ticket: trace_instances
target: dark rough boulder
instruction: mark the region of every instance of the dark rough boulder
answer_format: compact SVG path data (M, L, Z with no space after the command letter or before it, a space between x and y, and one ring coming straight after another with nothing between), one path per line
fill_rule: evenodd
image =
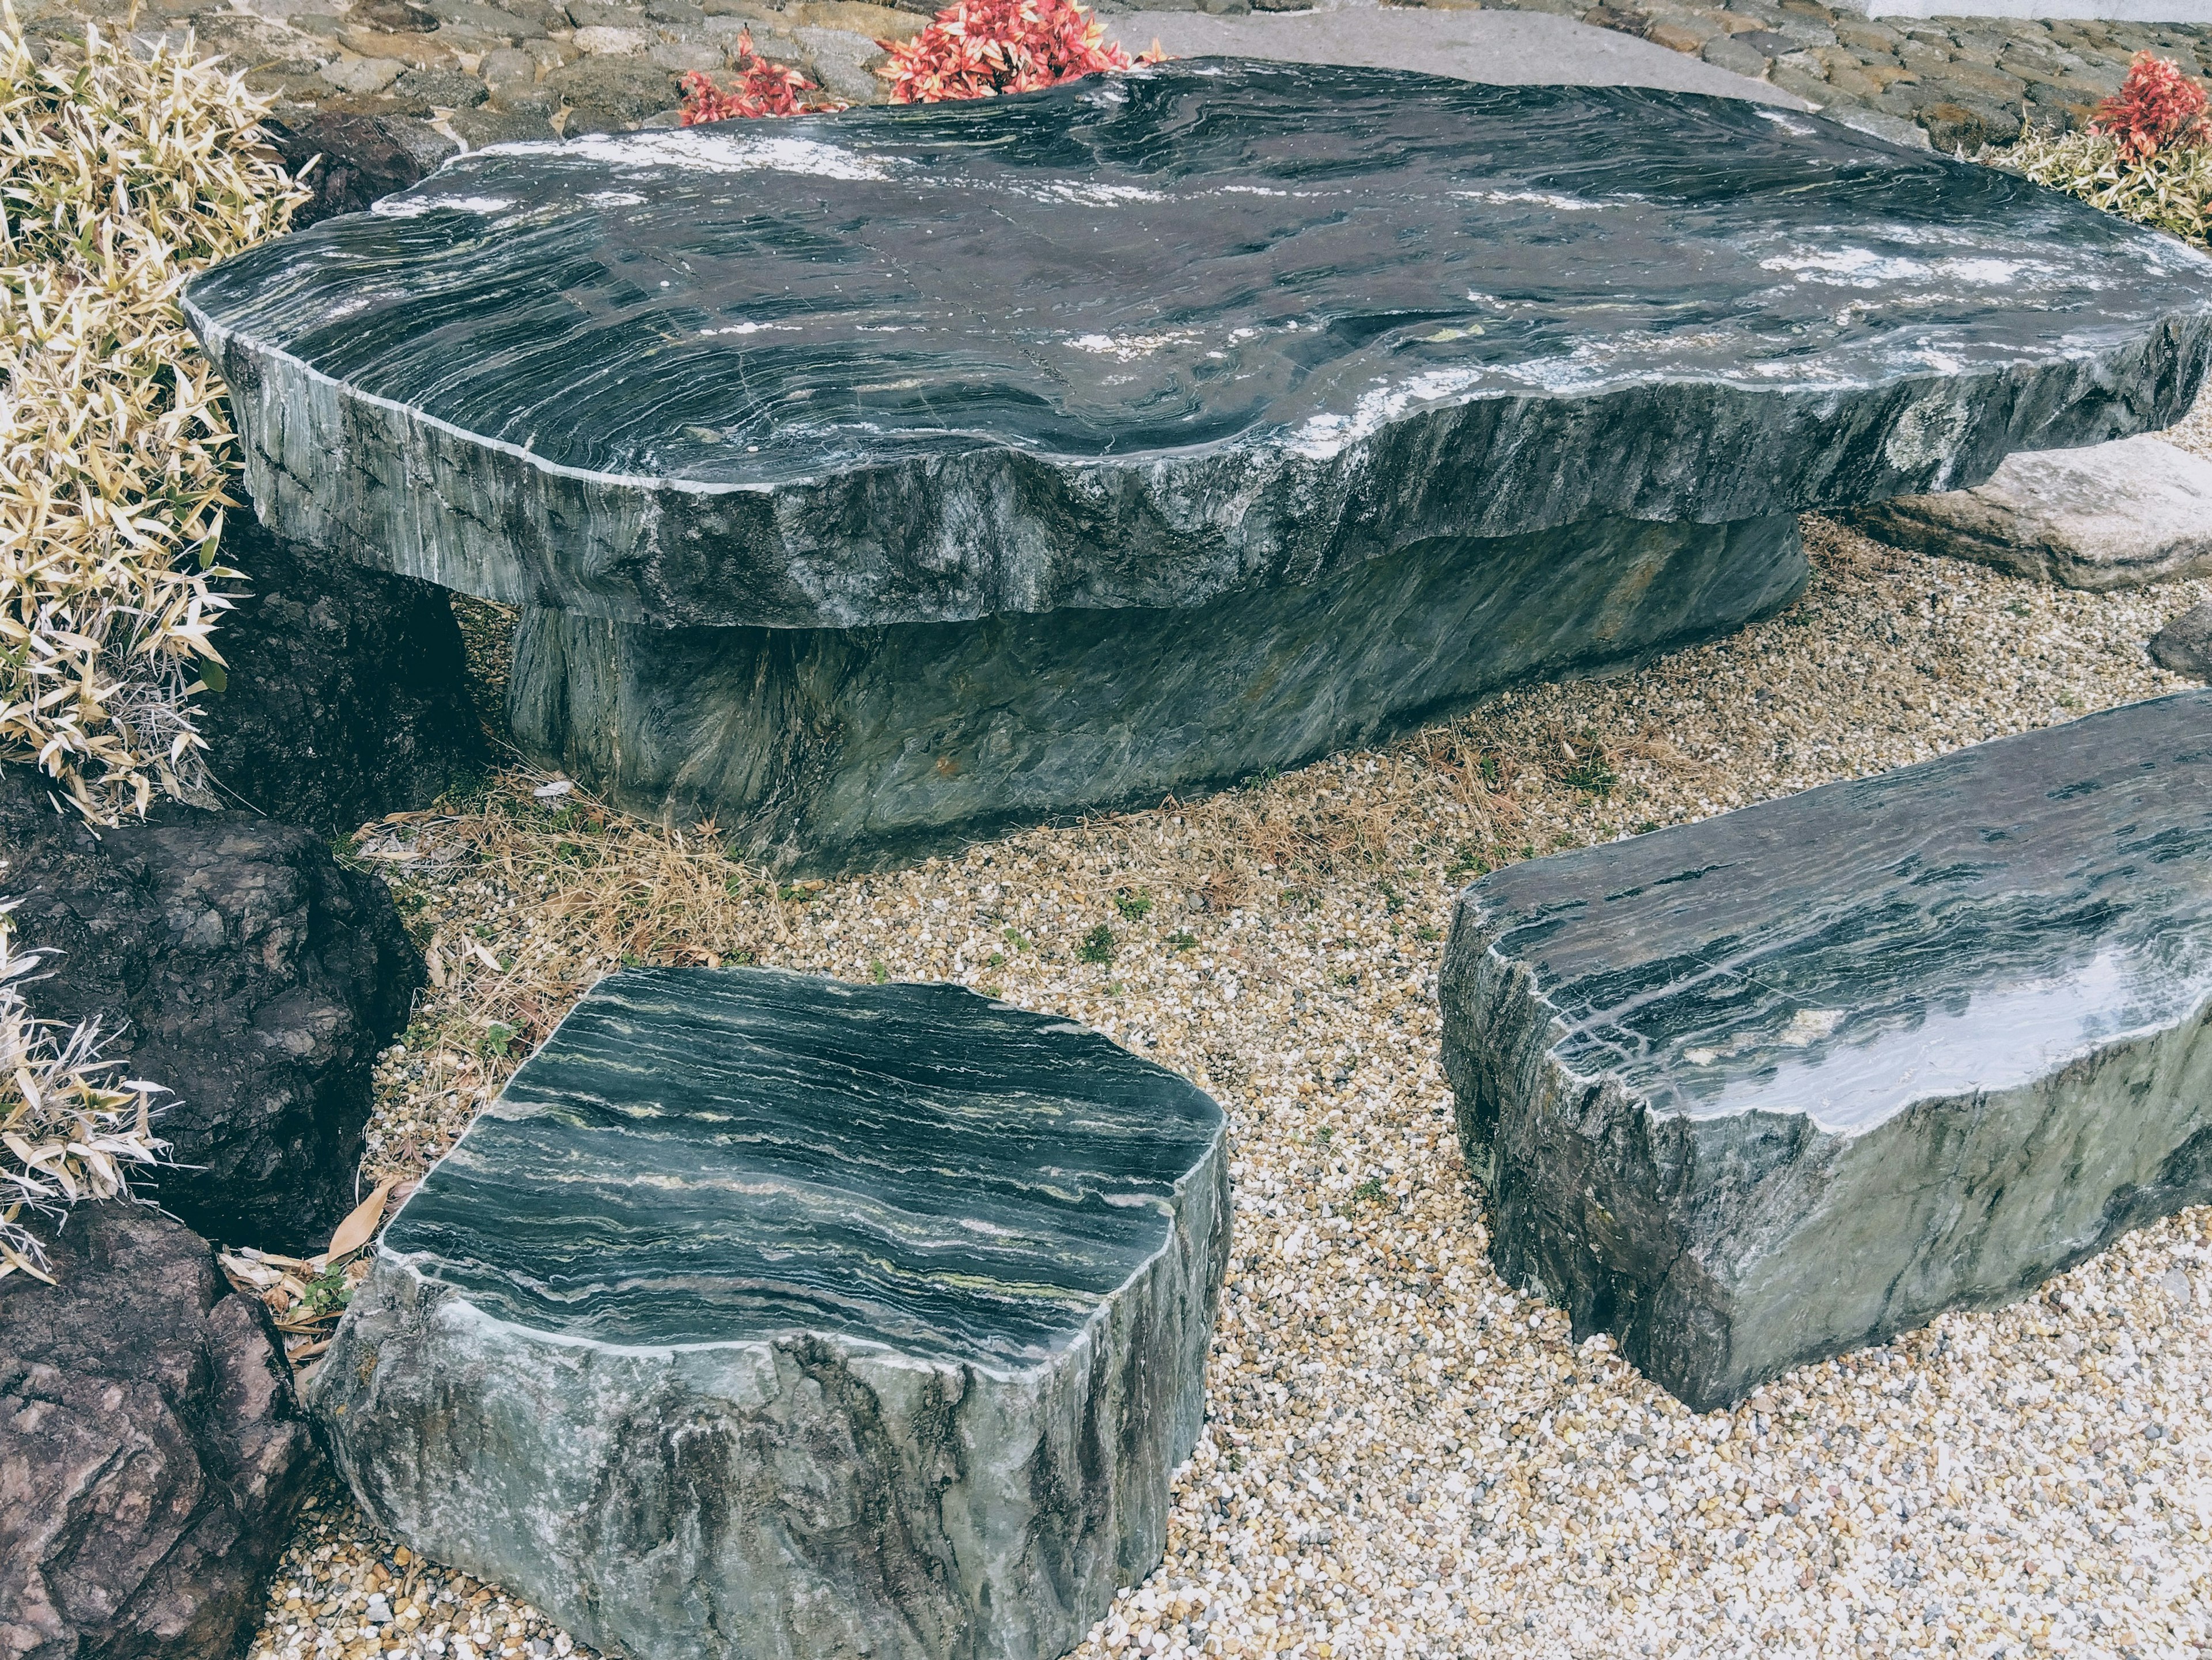
M241 1652L258 1615L260 1592L322 1464L261 1311L220 1279L206 1240L149 1207L112 1203L81 1207L50 1237L56 1287L19 1274L0 1280L0 1660L219 1660Z
M226 689L200 700L211 769L223 795L284 822L333 836L389 812L419 808L485 765L488 748L470 696L463 645L445 589L414 579L393 576L287 543L240 512L226 526L222 558L245 574L247 593L219 625L216 642L228 664Z
M38 778L23 769L0 767L0 891L22 901L15 916L22 941L62 953L27 993L34 1015L71 1021L95 1012L124 1031L108 1052L179 1098L158 1123L179 1164L156 1183L163 1203L198 1231L220 1239L294 1251L318 1250L352 1202L375 1052L403 1027L423 969L380 879L342 868L313 834L240 812L167 807L149 822L100 832L57 812Z
M295 230L335 216L364 210L378 199L417 184L460 148L425 121L398 115L283 104L262 124L287 167L297 174L319 155L322 161L307 181L313 199L295 211L292 223Z

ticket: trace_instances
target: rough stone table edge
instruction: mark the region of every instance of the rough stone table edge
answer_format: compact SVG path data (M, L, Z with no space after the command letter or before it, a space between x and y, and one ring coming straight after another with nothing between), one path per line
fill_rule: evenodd
M1315 454L1244 435L1139 459L1055 455L1000 442L770 482L716 482L576 468L352 386L289 352L227 330L196 304L188 288L179 304L228 385L250 491L264 514L291 535L368 564L513 605L541 604L611 620L656 624L850 628L1079 607L1194 606L1241 589L1312 581L1424 539L1528 533L1602 516L1706 522L1844 507L1804 467L1839 447L1807 445L1802 423L1849 387L1825 383L1769 389L1717 377L1610 384L1569 393L1517 392L1447 398ZM2212 362L2212 305L2149 321L2126 341L2008 361L1957 374L1900 374L1884 383L1869 418L1891 426L1881 454L1895 496L1973 487L2018 450L2076 447L2153 430L2161 396L2185 414ZM1474 451L1453 473L1469 476L1552 438L1646 428L1659 420L1763 440L1736 457L1724 496L1680 512L1679 470L1638 470L1610 489L1589 468L1570 500L1552 490L1532 520L1509 491L1480 491L1424 474L1414 500L1346 516L1367 478L1389 475L1389 452ZM1110 538L1071 593L1068 561L1036 524L1038 488L1060 506L1133 489L1167 522L1170 544L1132 562L1123 538ZM911 548L854 574L802 529L842 520L836 502L901 501L918 528ZM265 441L274 434L287 454L346 459L356 410L380 422L402 479L336 496L307 485ZM522 520L550 544L556 522L585 547L536 572L506 532L494 556L472 551L459 526ZM1964 410L1966 387L1983 410L1958 446L1896 449L1900 424L1916 410ZM657 567L704 545L720 550L718 599L668 589ZM987 526L956 514L962 556L953 556L942 501L956 498L997 504ZM1211 467L1237 471L1221 509L1194 508ZM667 523L667 508L683 502L714 516ZM2131 372L2162 359L2148 380Z

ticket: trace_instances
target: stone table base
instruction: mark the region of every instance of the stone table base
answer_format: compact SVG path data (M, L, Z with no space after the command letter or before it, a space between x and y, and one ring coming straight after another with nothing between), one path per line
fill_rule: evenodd
M1491 692L1532 678L1591 673L1744 625L1792 600L1808 576L1794 516L1780 515L1717 526L1604 520L1529 536L1424 542L1323 583L1233 594L1198 608L1079 611L850 629L656 629L544 610L526 610L517 637L509 707L517 740L540 763L562 767L625 809L675 824L713 818L749 854L790 868L830 872L914 857L1028 824L1206 791L1462 711Z

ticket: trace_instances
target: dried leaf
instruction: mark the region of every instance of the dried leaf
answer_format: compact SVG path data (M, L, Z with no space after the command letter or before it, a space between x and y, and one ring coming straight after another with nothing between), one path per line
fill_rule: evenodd
M359 1250L374 1238L382 1217L385 1204L398 1178L386 1177L343 1220L332 1236L325 1259L333 1262Z

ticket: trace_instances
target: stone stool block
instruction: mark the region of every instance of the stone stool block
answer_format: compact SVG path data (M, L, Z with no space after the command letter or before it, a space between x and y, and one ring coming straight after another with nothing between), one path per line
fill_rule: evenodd
M1193 1450L1202 1422L1204 1363L1226 1262L1230 1220L1224 1115L1205 1093L1081 1027L940 985L860 986L764 970L638 970L609 977L586 996L401 1209L309 1392L339 1465L365 1508L413 1548L517 1590L596 1647L636 1660L827 1660L830 1657L1042 1657L1070 1648L1164 1550L1170 1470Z
M1444 1056L1471 1164L1492 1189L1493 1256L1509 1280L1536 1286L1571 1311L1577 1332L1611 1331L1631 1361L1696 1408L1729 1403L1776 1372L1918 1325L1947 1307L2000 1304L2150 1219L2212 1195L2212 692L2150 701L1678 828L1498 871L1462 895L1443 969Z
M2062 586L2094 590L2136 587L2212 572L2212 462L2147 434L2087 447L2021 453L2008 457L1987 481L1967 489L1901 496L1850 512L1850 521L1882 539L1926 552L1969 560Z

